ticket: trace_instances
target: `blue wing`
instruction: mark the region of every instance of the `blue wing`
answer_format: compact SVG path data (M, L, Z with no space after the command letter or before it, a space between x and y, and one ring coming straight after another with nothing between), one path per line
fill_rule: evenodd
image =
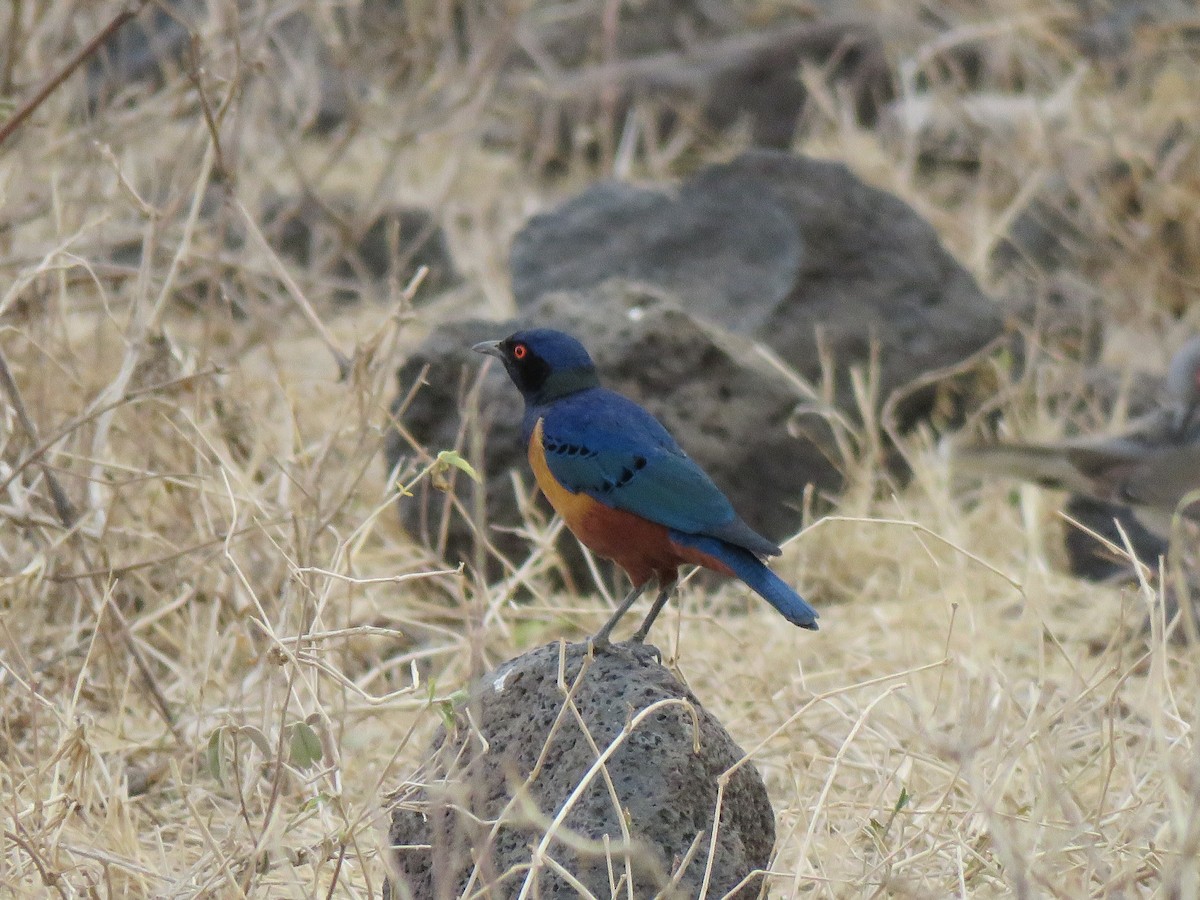
M635 403L611 391L598 388L561 399L550 406L530 413L543 421L543 444L548 467L555 479L573 492L583 492L601 502L684 533L712 536L733 543L759 555L778 555L779 548L752 530L736 514L730 502L704 471L684 453L660 422Z

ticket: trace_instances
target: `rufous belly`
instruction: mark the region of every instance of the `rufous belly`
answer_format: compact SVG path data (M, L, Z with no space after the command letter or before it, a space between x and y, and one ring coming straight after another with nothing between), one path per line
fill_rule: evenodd
M543 445L543 420L538 420L528 446L528 459L540 489L574 535L596 555L612 560L624 569L636 587L656 576L664 586L674 581L678 567L686 563L700 565L727 575L733 574L724 563L700 552L671 542L668 527L632 513L612 507L582 492L571 491L558 482L549 469Z

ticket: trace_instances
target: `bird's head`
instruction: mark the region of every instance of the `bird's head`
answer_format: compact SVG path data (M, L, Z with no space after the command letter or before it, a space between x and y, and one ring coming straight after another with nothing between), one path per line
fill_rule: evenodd
M526 400L535 403L547 402L599 384L595 366L586 349L574 338L562 332L549 329L532 329L517 332L502 340L482 342L472 347L474 351L497 357L502 361L509 376Z

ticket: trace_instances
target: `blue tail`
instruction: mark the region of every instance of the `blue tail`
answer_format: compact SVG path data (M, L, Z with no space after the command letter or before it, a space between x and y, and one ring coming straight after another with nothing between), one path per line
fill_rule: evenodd
M699 551L711 556L728 566L738 578L770 603L792 624L811 630L819 630L816 621L818 614L808 603L777 576L751 552L716 538L671 530L669 534L672 541Z

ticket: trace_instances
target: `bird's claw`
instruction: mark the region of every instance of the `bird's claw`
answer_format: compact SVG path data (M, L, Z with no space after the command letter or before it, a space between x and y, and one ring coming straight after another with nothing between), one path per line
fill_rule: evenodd
M594 656L605 653L610 653L613 649L613 645L607 636L594 636L588 638L587 643L589 655Z

